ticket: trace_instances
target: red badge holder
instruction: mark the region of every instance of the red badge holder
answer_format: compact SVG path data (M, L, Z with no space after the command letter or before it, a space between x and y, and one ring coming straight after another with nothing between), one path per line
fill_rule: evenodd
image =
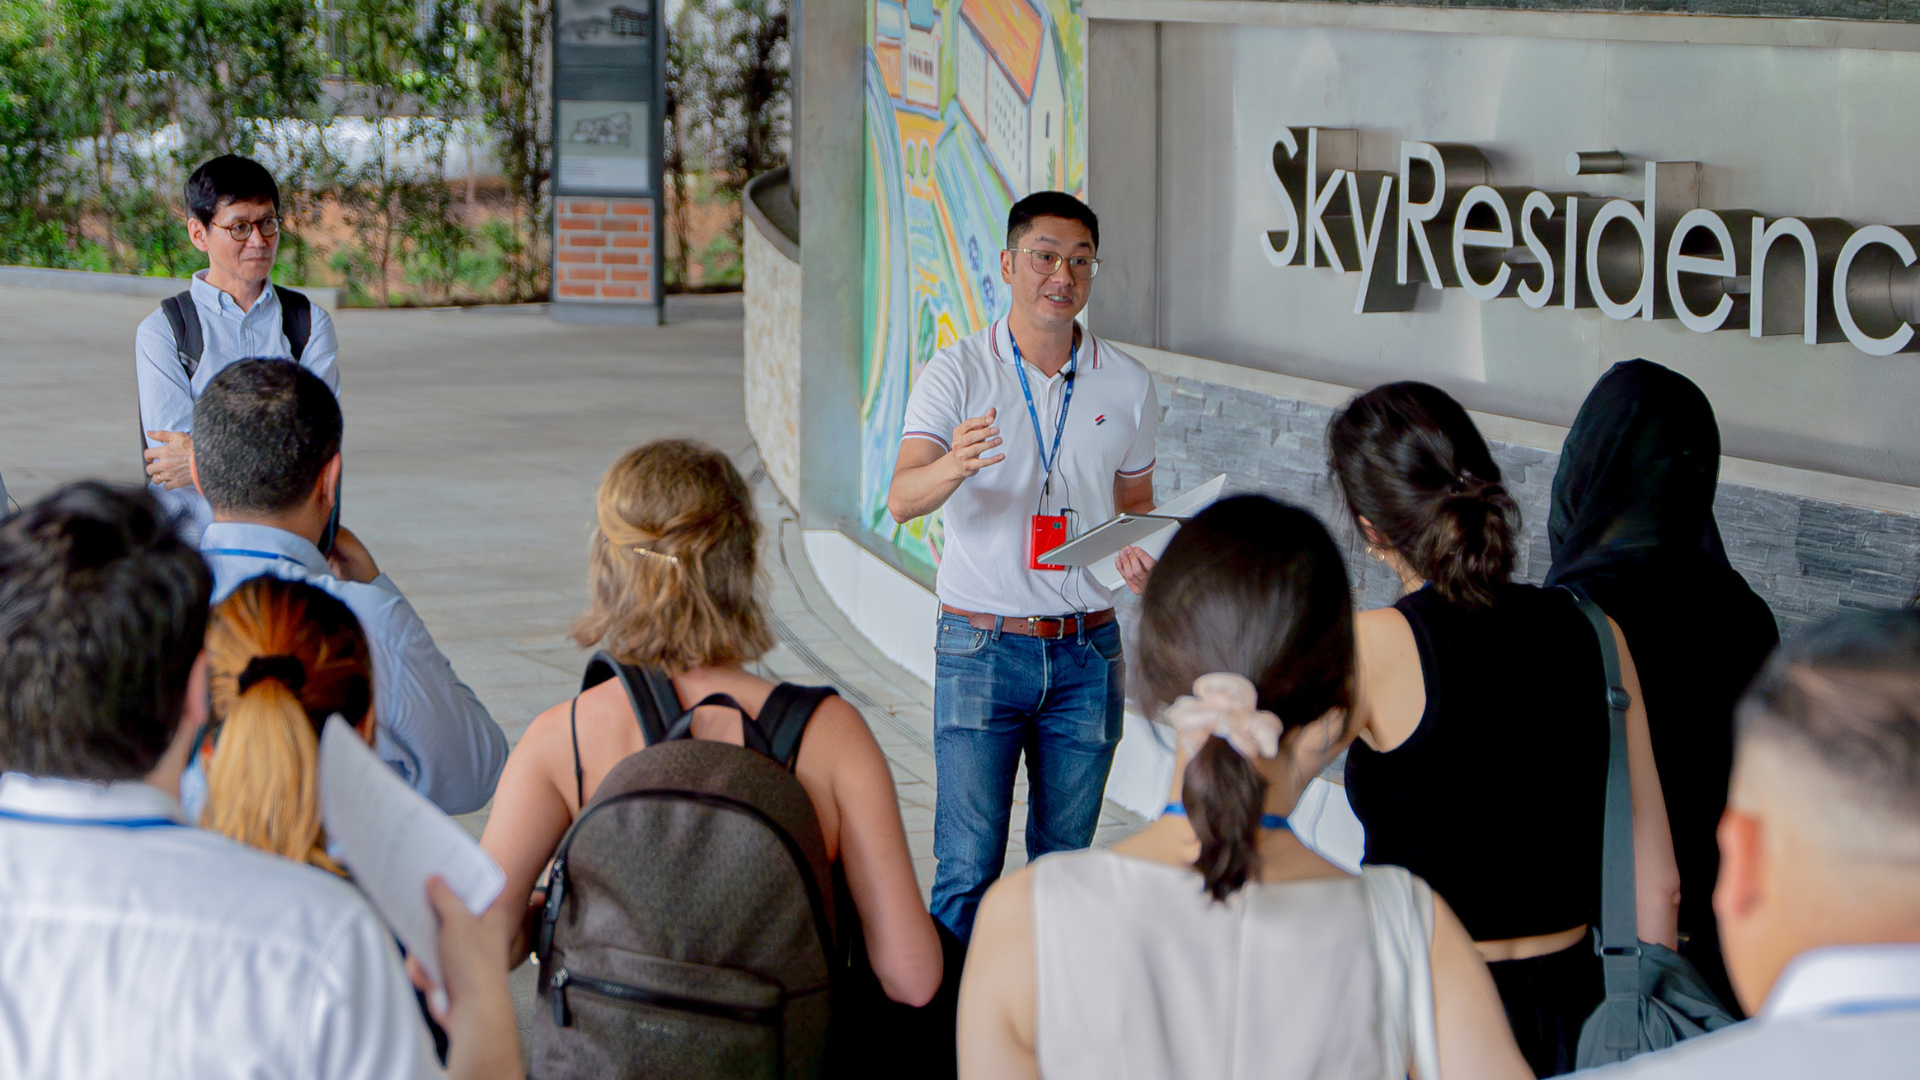
M1029 549L1029 568L1033 570L1067 570L1067 565L1041 562L1041 555L1066 543L1068 539L1067 519L1064 515L1032 515Z

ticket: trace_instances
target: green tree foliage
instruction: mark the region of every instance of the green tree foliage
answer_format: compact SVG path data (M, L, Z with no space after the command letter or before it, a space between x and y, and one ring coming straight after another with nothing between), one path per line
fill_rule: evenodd
M286 226L281 244L282 271L301 281L330 266L364 302L387 304L397 283L430 303L477 296L528 300L546 295L549 270L553 120L549 95L553 0L0 0L0 262L182 276L205 263L186 241L180 187L193 166L220 152L245 153L269 162L281 183ZM690 259L700 260L709 281L738 275L740 191L751 177L783 163L788 132L789 67L786 0L683 0L671 9L663 146L670 187L670 281L686 282ZM479 216L470 175L463 201L446 175L452 147L492 153L505 189L505 212ZM713 199L733 206L728 237L696 243L688 236L686 207ZM346 225L344 242L324 242L317 227Z
M692 251L684 209L670 220L669 283L687 283L690 257L701 259L708 281L738 281L742 222L738 204L747 181L786 162L791 119L789 17L785 0L681 0L668 40L668 144L664 162L675 208L687 208L696 203L702 175L731 212L726 242L711 241L698 251Z

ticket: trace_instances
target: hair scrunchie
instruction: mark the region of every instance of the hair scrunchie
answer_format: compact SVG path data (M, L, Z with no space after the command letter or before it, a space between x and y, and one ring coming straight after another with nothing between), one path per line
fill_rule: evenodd
M275 679L281 682L297 696L304 687L306 675L305 666L297 656L281 654L254 657L236 679L238 693L243 695L254 685L265 679Z
M1195 680L1192 696L1181 696L1166 708L1165 715L1190 754L1196 754L1209 736L1219 736L1250 761L1277 757L1283 725L1277 715L1257 709L1257 691L1253 683L1242 675L1216 671Z

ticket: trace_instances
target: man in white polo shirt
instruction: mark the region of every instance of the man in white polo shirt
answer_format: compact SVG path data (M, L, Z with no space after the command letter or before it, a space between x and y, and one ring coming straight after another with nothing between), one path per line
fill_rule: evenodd
M964 941L969 937L978 900L1003 868L1016 766L1026 756L1030 795L1025 839L1029 858L1091 843L1122 722L1124 686L1120 636L1107 590L1085 568L1054 568L1035 550L1050 547L1121 512L1150 512L1158 406L1151 376L1142 365L1078 326L1098 264L1098 219L1083 202L1063 192L1038 192L1012 206L1000 271L1012 294L1009 315L933 356L911 390L888 506L901 523L944 507L946 542L936 584L940 600L935 691L937 786L932 914ZM1132 548L1122 554L1121 569L1137 593L1152 562Z

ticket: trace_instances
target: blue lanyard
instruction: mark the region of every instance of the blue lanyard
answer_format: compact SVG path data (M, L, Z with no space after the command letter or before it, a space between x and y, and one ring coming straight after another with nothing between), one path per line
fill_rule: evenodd
M1262 815L1260 824L1263 829L1283 830L1291 831L1290 823L1285 816L1267 813ZM1163 809L1163 814L1183 817L1187 816L1187 811L1181 803L1170 803Z
M203 555L210 555L248 557L269 560L277 560L290 562L304 567L304 563L300 560L284 554L271 552L247 549L217 548L219 549L203 549Z
M0 809L0 820L9 820L41 824L88 826L139 829L166 827L183 827L180 822L165 817L147 818L114 819L77 818L34 814Z
M1051 475L1058 458L1064 427L1071 401L1077 369L1077 342L1072 348L1067 369L1062 405L1059 411L1051 453L1047 448L1028 380L1024 370L1024 362L1017 340L1009 330L1009 337L1013 344L1015 363L1041 457L1044 475L1049 489Z

